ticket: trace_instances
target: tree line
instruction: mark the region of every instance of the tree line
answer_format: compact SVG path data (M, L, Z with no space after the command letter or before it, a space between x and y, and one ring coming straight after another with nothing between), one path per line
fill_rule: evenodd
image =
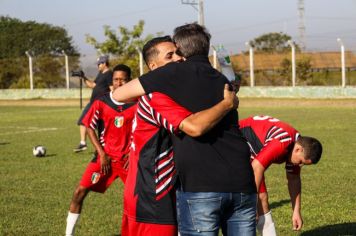
M26 55L26 51L33 55L34 61L34 88L57 88L66 86L63 78L64 70L64 66L63 51L69 58L70 70L79 69L79 64L80 54L72 39L65 28L44 23L40 23L33 21L22 21L18 19L7 16L0 16L0 89L15 88L29 88L28 59ZM142 49L145 42L154 37L162 35L162 32L150 34L145 37L142 36L145 22L141 19L131 30L121 25L115 30L105 24L103 28L105 40L100 42L89 34L86 35L86 41L102 54L110 55L112 65L119 63L124 63L131 67L133 71L133 77L139 76L139 63L138 50ZM250 41L256 53L273 52L282 53L291 50L288 41L292 38L284 33L269 33L260 36ZM290 71L290 62L287 58L284 62L284 68ZM300 51L300 47L296 44L296 51ZM285 71L286 76L289 73Z

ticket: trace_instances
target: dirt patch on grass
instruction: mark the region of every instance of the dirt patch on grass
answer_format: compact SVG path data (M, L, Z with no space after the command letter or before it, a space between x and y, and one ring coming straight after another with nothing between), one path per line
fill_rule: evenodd
M356 108L356 99L286 99L264 98L240 98L240 107L284 107L288 106L301 107L352 107ZM0 100L0 106L78 106L79 108L80 103L79 99L35 99L33 100ZM87 104L88 100L83 100L83 107Z

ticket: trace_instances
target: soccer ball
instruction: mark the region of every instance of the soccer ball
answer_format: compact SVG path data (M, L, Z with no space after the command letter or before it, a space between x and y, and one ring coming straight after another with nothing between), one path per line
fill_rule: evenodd
M46 154L46 149L45 147L41 145L36 145L38 146L33 147L33 155L36 157L44 157Z

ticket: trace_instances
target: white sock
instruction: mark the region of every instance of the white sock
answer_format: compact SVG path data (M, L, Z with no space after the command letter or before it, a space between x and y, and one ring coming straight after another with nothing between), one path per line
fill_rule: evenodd
M66 231L66 236L70 236L74 235L74 232L75 226L78 220L79 220L80 214L68 212L67 222Z
M269 211L269 212L261 216L259 216L259 221L258 219L257 228L259 232L260 232L262 236L276 236L276 232L274 223L272 217L271 211Z
M86 145L86 141L80 141L81 146L82 145Z

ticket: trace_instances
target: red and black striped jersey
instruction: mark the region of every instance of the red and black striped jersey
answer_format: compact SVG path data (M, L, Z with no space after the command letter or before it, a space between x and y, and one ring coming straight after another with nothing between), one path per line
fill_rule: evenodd
M288 155L293 148L295 141L298 139L299 135L298 131L286 123L281 121L278 119L268 116L254 116L239 121L240 129L250 145L251 151L253 158L259 161L266 170L272 163L276 163L280 164L285 162L287 172L298 174L300 173L300 167L294 165L288 161Z
M176 171L173 154L173 149L170 134L178 132L180 122L192 113L180 106L167 96L159 93L153 93L148 95L143 96L139 99L135 121L133 125L133 140L130 153L129 170L126 182L124 194L124 211L127 216L134 219L139 222L163 224L176 224L175 207L175 192L172 191L176 176Z
M136 110L136 103L119 103L112 98L112 92L105 94L94 101L82 121L85 126L94 130L97 128L99 122L102 122L103 126L99 134L100 138L99 140L106 154L115 159L119 159L125 154L129 152L131 140L132 122L133 122Z

